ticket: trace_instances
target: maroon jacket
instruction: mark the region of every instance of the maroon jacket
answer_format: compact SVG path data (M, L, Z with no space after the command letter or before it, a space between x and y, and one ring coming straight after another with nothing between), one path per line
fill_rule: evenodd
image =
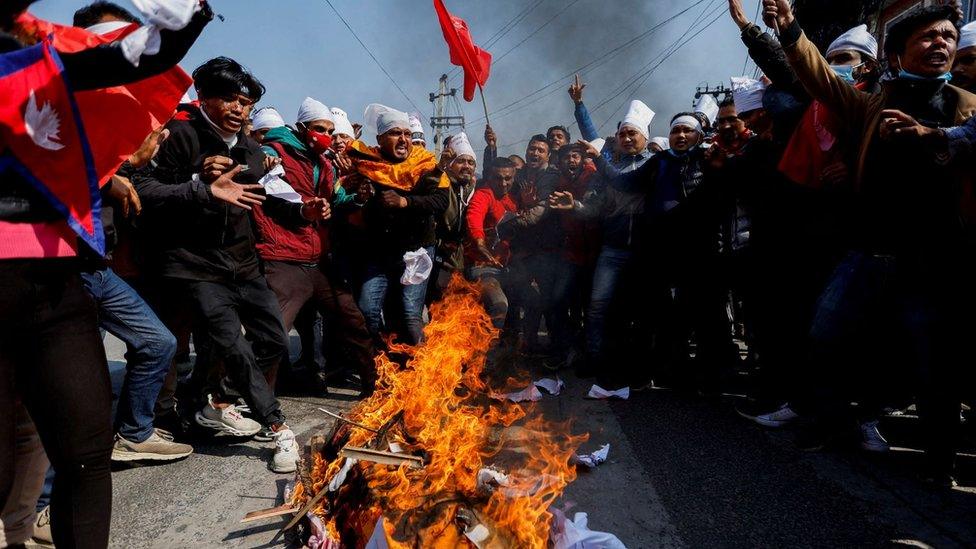
M259 235L256 247L260 256L264 260L312 264L318 264L322 254L328 251L328 225L322 222L310 223L298 216L290 216L286 219L271 216L259 205L253 211L257 230ZM272 148L281 160L285 173L283 178L302 198L304 202L316 197L321 197L332 201L334 179L332 166L328 159L320 155L317 160L318 168L318 180L314 179L314 162L303 152L281 142L265 142L264 146Z

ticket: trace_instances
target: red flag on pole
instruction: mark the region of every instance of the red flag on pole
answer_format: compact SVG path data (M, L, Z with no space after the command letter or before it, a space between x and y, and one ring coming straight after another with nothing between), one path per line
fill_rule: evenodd
M452 64L462 67L464 71L464 99L469 102L473 100L476 86L484 86L489 76L492 55L475 45L469 31L467 23L462 19L449 13L444 5L443 0L433 0L441 27L450 52L450 60Z

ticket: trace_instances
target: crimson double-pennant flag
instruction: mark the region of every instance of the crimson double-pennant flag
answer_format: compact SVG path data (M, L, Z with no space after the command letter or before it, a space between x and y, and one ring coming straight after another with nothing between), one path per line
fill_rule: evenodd
M475 45L466 22L462 19L451 14L447 10L442 0L433 0L443 34L450 51L450 60L452 64L463 68L464 74L464 97L466 101L473 101L476 86L485 86L489 76L492 57L490 53Z
M43 39L35 46L0 55L0 165L0 173L12 168L34 186L64 217L71 229L94 250L104 255L104 235L100 220L100 189L152 131L164 124L172 115L193 79L177 67L145 80L119 87L74 92L58 52L68 53L80 51L114 41L137 29L134 24L102 37L81 29L56 25L25 15L18 21L21 27Z

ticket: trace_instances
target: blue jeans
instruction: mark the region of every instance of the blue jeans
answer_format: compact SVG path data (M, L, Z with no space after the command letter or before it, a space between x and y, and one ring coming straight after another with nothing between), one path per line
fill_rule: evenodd
M840 263L819 300L811 329L812 371L810 405L815 417L828 424L839 422L850 399L837 391L837 379L846 381L845 390L867 373L875 377L889 375L884 371L865 372L864 368L877 367L877 349L896 344L912 370L917 396L918 410L925 438L924 444L930 466L944 470L951 467L954 456L955 432L959 422L959 397L957 389L961 365L971 363L972 352L966 345L969 322L963 320L972 302L967 282L947 269L937 271L939 275L927 274L918 264L895 257L852 252ZM852 362L844 359L853 352L865 357Z
M416 345L423 340L423 310L429 278L421 283L414 285L401 285L399 281L405 267L402 259L385 261L381 259L373 259L366 265L365 278L360 293L358 304L364 315L368 330L377 339L383 328L383 311L387 293L392 283L398 285L402 308L405 343ZM434 256L434 247L425 248L432 259Z
M595 269L589 306L586 315L586 350L588 357L597 361L602 358L606 335L607 314L615 297L622 277L632 260L632 251L607 247L602 247Z
M154 409L155 403L176 351L176 339L146 303L132 288L109 268L82 274L86 289L97 304L100 327L122 340L127 346L126 360L127 370L119 398L115 423L117 431L121 437L134 442L143 442L153 433Z

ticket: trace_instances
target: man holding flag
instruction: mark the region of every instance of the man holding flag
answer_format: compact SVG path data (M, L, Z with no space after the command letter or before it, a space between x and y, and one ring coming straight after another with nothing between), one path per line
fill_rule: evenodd
M160 30L158 48L143 47L139 55L122 46L122 35L106 40L77 29L54 26L24 13L30 0L18 0L0 5L0 142L0 273L5 289L0 295L0 502L3 508L0 541L14 546L30 536L31 515L45 467L31 425L20 405L21 399L38 429L46 453L56 470L52 515L53 538L59 547L106 547L108 540L111 499L110 455L112 450L111 395L108 372L91 301L87 297L79 275L78 240L101 253L104 245L100 222L98 189L158 122L154 114L174 109L179 99L167 96L163 87L143 87L126 95L119 90L103 90L147 79L168 71L182 58L213 16L206 3L192 0L170 3L170 8L182 7L185 18ZM126 140L117 121L125 119L142 134L135 143ZM115 115L122 102L128 106L123 119Z

